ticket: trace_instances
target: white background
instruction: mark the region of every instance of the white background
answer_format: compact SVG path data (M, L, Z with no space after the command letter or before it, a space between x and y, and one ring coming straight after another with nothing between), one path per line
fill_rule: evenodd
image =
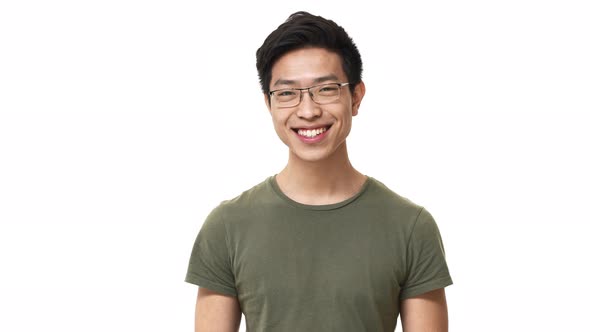
M587 314L590 293L588 265L589 140L590 84L590 12L586 1L418 1L393 3L329 1L256 2L138 1L7 1L0 3L0 331L192 331L197 286L183 282L192 245L204 217L222 200L231 198L280 170L286 161L287 151L275 134L257 82L254 53L266 36L296 10L307 10L341 23L359 46L364 61L367 92L348 141L352 165L431 211L440 227L454 284L447 288L451 331L580 331L588 329Z

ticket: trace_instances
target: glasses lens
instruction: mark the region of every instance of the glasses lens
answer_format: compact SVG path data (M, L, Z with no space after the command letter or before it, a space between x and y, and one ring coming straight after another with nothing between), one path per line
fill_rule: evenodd
M283 90L278 90L274 92L273 93L274 100L275 100L278 106L285 107L293 106L297 104L298 104L299 100L300 91L298 90L285 89Z
M335 101L339 98L340 92L340 86L337 84L326 84L315 87L312 91L314 101L321 104Z

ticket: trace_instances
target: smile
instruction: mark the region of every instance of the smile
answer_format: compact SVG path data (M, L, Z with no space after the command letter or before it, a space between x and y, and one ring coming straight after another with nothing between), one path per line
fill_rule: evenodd
M313 138L324 133L325 132L330 128L330 126L326 126L324 127L317 128L311 129L304 129L302 128L298 129L294 128L293 131L294 131L300 136L302 136L308 138Z

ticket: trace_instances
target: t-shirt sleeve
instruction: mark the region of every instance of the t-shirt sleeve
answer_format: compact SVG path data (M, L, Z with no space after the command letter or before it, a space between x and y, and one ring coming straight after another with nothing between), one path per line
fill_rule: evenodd
M222 207L218 206L209 215L203 224L198 234L191 253L188 269L185 279L185 281L226 295L237 296L237 291L235 286L235 282L228 245L226 228L222 216Z
M446 263L444 247L438 227L431 214L426 209L422 208L419 213L409 239L407 254L407 276L400 293L400 300L416 296L430 291L448 286L453 283Z

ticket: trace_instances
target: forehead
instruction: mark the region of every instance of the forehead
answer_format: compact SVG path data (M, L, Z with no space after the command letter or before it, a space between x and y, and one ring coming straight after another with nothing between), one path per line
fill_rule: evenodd
M304 48L288 52L280 57L275 63L272 68L270 86L273 87L281 85L309 85L319 78L331 76L342 82L346 81L346 76L343 70L341 57L337 53L321 48Z

